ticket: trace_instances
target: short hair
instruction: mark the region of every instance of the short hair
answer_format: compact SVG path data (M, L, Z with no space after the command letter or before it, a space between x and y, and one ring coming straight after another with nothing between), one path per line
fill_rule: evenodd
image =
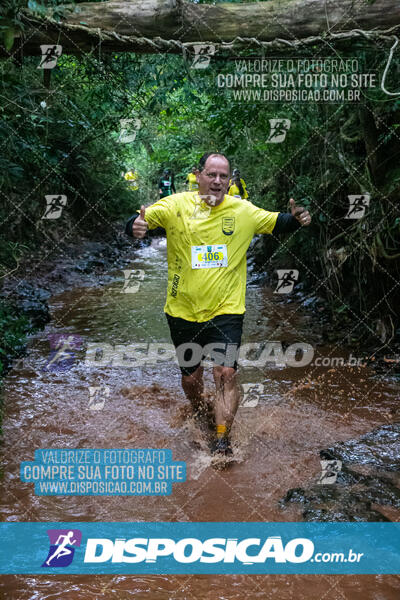
M204 170L207 159L211 156L221 156L227 160L230 170L230 160L223 153L217 152L209 152L203 154L199 161L198 168L200 172Z

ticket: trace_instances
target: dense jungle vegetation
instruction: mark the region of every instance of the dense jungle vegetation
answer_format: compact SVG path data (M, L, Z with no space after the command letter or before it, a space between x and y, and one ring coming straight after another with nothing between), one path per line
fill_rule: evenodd
M278 103L236 102L217 87L216 74L235 70L232 54L213 56L209 69L191 69L191 60L179 55L104 54L100 47L85 56L61 55L47 84L43 70L38 69L39 57L13 57L1 60L0 115L0 182L2 235L0 245L1 278L11 277L17 286L20 265L40 246L56 252L60 242L72 242L77 233L96 238L105 230L120 229L123 222L141 203L149 204L158 198L157 180L165 166L174 170L178 189L183 189L187 172L205 151L214 150L228 154L234 167L239 167L254 204L272 210L287 210L288 199L293 196L299 205L307 206L314 217L310 229L289 237L284 245L270 238L264 244L267 271L280 266L297 268L309 292L327 298L333 325L351 331L345 341L365 340L379 347L395 342L400 333L399 310L400 225L399 192L400 173L399 154L400 96L387 96L379 87L364 90L360 103ZM364 73L376 72L380 79L389 54L389 45L364 42L339 48L309 47L301 56L329 56L358 58ZM24 328L23 319L5 300L0 308L0 334L12 330L1 342L3 354L19 341ZM0 14L2 44L10 50L14 31L19 27L18 5L41 11L40 2L4 2ZM47 194L66 194L68 203L63 220L42 220ZM370 205L362 219L345 219L349 194L370 193ZM292 124L283 144L268 143L269 118L289 118ZM120 143L121 119L140 119L140 128L133 143ZM386 83L388 89L397 91L400 63L398 50L391 64ZM133 166L139 174L139 191L129 190L121 174ZM254 51L238 51L235 58L260 54Z

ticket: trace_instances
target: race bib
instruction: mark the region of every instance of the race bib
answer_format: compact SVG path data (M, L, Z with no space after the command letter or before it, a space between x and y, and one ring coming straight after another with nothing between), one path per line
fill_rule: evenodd
M162 183L164 187L168 187L171 186L171 182L166 180L163 180Z
M191 247L192 269L226 267L228 266L227 247L225 243L220 245L211 245L193 246Z

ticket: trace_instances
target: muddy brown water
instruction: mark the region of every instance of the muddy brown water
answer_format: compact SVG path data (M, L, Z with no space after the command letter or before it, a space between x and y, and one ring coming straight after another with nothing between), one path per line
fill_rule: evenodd
M393 422L398 406L398 381L378 376L367 367L277 367L271 363L263 367L239 368L240 384L257 383L265 386L256 407L240 406L232 433L236 460L226 471L213 468L204 440L189 418L187 405L180 383L179 369L172 361L132 368L85 366L85 350L78 351L75 363L68 371L47 371L43 368L49 356L49 335L62 332L81 336L84 345L92 341L120 345L144 342L171 342L163 310L166 281L166 252L163 240L154 240L152 246L136 251L130 267L146 272L136 294L122 293L123 274L115 271L113 283L70 290L51 298L52 323L30 340L28 358L10 373L5 380L2 458L4 476L1 482L1 520L10 521L302 521L301 506L280 507L279 501L290 488L310 485L320 476L319 450L366 433L378 425ZM400 579L396 576L285 576L281 575L105 576L10 576L1 576L1 598L9 600L99 599L126 600L132 598L169 599L240 600L244 597L307 600L394 600L400 598ZM185 460L188 472L187 483L175 484L171 497L46 497L33 494L33 485L19 481L19 462L33 459L36 448L171 448L175 460ZM287 344L302 341L313 345L320 340L312 311L306 312L298 303L286 304L270 290L249 281L243 342L283 341ZM102 411L89 410L89 386L107 386L110 391ZM347 357L340 344L317 348L322 357ZM211 369L206 370L206 389L212 397ZM400 514L392 509L390 519L398 521Z

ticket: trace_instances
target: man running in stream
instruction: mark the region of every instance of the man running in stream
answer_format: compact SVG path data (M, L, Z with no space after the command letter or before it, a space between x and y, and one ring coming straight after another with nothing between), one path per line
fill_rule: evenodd
M214 407L216 431L211 447L212 453L232 454L229 439L229 433L238 407L240 395L237 380L237 357L241 339L245 305L246 275L246 252L254 234L275 234L294 231L300 227L309 225L311 221L310 213L290 199L291 213L270 212L257 207L248 201L226 195L230 174L230 163L224 155L219 153L205 153L200 160L197 172L199 191L178 193L162 199L147 208L141 207L140 214L131 217L126 226L126 233L136 238L143 238L148 230L161 226L165 228L167 237L168 281L167 299L164 309L182 373L182 386L196 417L204 411L202 358L210 355L213 361L213 375L216 388Z

